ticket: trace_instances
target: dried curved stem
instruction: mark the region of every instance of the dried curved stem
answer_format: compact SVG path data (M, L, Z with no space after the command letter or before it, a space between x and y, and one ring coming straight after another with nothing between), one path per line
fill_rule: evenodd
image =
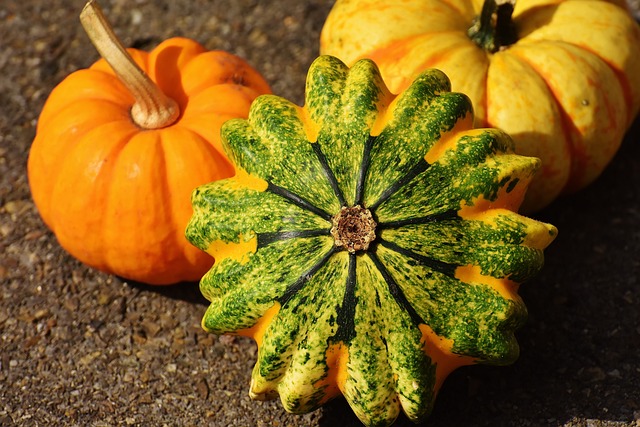
M166 96L160 89L134 61L117 37L98 4L95 0L90 0L83 9L80 15L80 20L85 31L96 49L112 68L117 76L134 97L135 102L131 110L132 120L140 127L146 129L157 129L171 125L176 121L180 113L178 104L172 99Z

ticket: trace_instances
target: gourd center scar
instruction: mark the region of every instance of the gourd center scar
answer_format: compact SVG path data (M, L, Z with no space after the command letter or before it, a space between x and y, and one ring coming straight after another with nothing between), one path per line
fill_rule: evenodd
M352 207L342 207L340 211L332 218L332 227L330 231L334 239L336 247L343 248L352 253L363 250L367 250L371 242L376 239L375 229L377 225L372 216L371 212L367 209L357 205Z

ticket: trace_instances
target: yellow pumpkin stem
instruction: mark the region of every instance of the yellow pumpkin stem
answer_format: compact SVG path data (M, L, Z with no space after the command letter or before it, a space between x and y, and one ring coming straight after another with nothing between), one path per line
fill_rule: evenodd
M80 20L85 31L96 49L112 68L117 76L132 94L135 100L131 110L132 120L140 127L146 129L156 129L165 127L174 123L180 115L179 105L172 99L166 96L160 89L136 63L117 37L98 4L95 0L90 0L83 9L80 15Z

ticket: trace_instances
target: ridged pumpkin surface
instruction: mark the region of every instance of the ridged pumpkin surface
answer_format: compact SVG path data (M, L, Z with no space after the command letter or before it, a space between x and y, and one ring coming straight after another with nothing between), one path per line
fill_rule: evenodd
M28 173L32 196L44 222L55 234L62 247L79 260L95 268L133 280L151 284L165 284L199 280L214 262L210 257L190 245L184 237L184 229L191 215L189 197L194 188L202 184L233 175L234 169L222 152L219 134L220 125L229 118L246 117L252 100L258 95L270 92L269 86L256 70L239 57L223 51L208 51L195 41L183 37L165 40L150 53L134 49L128 49L135 61L166 94L179 104L180 115L174 124L160 129L143 129L132 120L131 113L135 100L103 58L87 69L79 70L66 77L50 94L40 116L36 135L29 154Z
M448 78L437 70L426 71L397 98L388 91L372 61L358 61L351 69L333 57L323 56L314 61L307 78L306 105L302 108L274 95L259 96L253 103L248 120L232 120L223 125L222 140L239 173L235 177L199 187L192 196L194 213L186 232L187 239L216 258L216 263L201 281L201 293L212 302L203 319L203 328L214 333L236 333L256 338L259 348L250 390L252 398L280 397L286 410L297 413L310 411L342 392L359 418L368 426L390 425L403 409L411 420L420 420L429 414L437 391L447 374L460 365L477 363L506 364L517 358L518 348L513 332L523 321L527 311L517 292L518 284L534 275L543 265L543 249L556 237L555 227L515 214L539 160L515 155L510 137L496 129L472 129L472 107L466 95L451 93Z

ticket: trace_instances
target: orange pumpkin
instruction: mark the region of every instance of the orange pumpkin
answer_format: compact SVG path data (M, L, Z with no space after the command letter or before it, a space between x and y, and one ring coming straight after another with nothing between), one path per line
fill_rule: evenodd
M467 94L473 102L477 126L502 128L514 138L517 153L542 159L542 167L529 189L523 208L530 212L541 209L561 194L580 190L597 178L616 152L626 131L640 108L640 28L623 7L624 0L606 1L560 0L397 0L337 0L325 23L321 37L321 53L336 56L349 65L364 57L375 60L392 93L400 92L424 69L439 68L451 79L452 90Z
M198 280L214 262L210 256L190 245L184 237L184 230L191 215L190 194L198 185L234 175L234 169L223 153L219 135L220 126L229 118L246 117L252 100L260 94L271 92L269 86L257 71L240 58L222 51L209 51L194 41L184 38L173 38L165 41L149 53L132 49L126 50L120 45L97 5L91 1L81 13L81 20L94 44L103 57L89 68L72 73L52 91L42 110L28 160L28 176L33 198L44 222L53 231L62 247L79 260L97 269L129 279L150 284L166 284Z

